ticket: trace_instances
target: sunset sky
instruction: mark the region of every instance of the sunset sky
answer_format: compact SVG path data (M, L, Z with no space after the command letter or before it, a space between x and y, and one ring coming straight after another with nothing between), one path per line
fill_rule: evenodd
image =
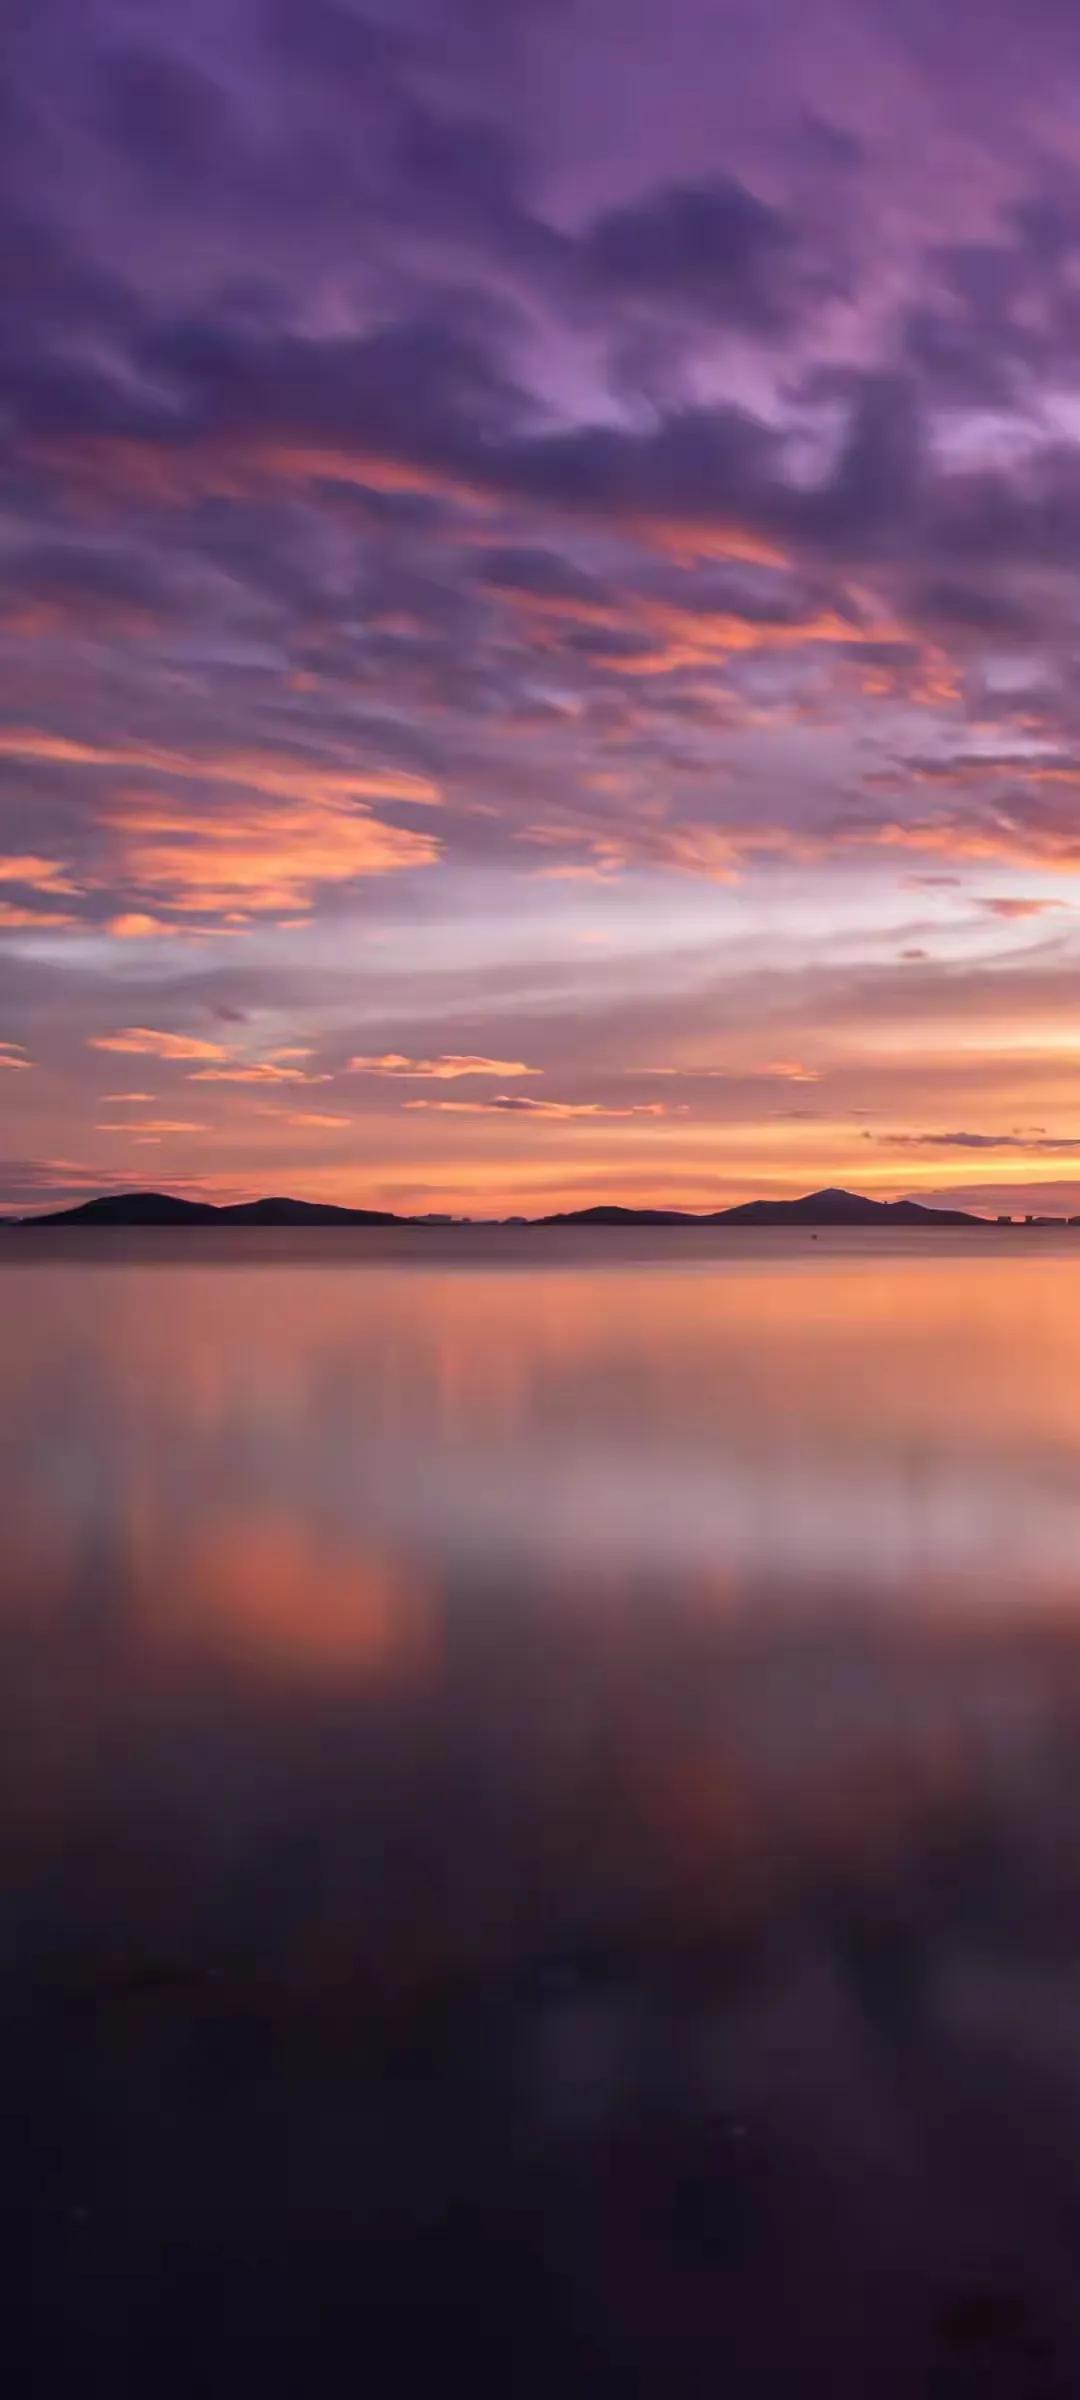
M402 1209L529 1213L606 1199L706 1206L833 1183L995 1209L1080 1205L1080 7L1062 0L440 0L8 0L0 80L0 1208L13 1211L132 1185L236 1199L271 1190Z

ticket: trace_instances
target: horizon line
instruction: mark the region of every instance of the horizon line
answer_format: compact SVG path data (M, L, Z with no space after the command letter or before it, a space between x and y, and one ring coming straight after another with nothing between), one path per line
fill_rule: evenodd
M378 1219L386 1223L429 1227L536 1225L609 1213L639 1218L659 1218L709 1225L755 1208L795 1209L830 1200L889 1210L914 1208L929 1216L954 1218L983 1225L1078 1224L1080 1218L1050 1211L999 1210L990 1213L904 1193L889 1201L846 1187L826 1185L787 1196L753 1194L746 1199L700 1209L677 1202L637 1202L605 1199L528 1215L514 1209L491 1216L453 1210L400 1211L368 1202L340 1202L324 1199L308 1200L291 1193L259 1193L242 1200L219 1200L162 1187L132 1185L38 1204L29 1211L6 1208L0 1216L0 1226L46 1222L103 1204L175 1202L182 1207L205 1208L226 1217L241 1210L276 1207L292 1207Z

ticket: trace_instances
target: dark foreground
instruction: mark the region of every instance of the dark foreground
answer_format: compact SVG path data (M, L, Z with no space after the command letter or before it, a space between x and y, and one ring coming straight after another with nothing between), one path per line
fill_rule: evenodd
M662 1246L604 1266L592 1246L524 1267L510 1242L470 1268L315 1248L182 1267L148 1234L102 1265L76 1250L1 1276L0 1491L7 1537L0 1693L5 2331L17 2391L275 2394L463 2388L475 2394L1074 2395L1080 2384L1080 1271L1068 1253L989 1260L983 1241L906 1256L864 1241L672 1262Z

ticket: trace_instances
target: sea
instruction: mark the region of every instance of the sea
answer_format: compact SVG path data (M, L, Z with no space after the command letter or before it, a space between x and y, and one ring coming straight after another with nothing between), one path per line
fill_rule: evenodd
M1051 1229L881 1233L435 1227L357 1231L6 1229L0 1235L0 2171L9 2388L22 2394L411 2395L759 2400L1063 2400L1080 2390L1080 1233Z

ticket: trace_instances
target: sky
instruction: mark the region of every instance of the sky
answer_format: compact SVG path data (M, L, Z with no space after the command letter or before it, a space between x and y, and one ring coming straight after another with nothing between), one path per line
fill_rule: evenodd
M417 1212L526 1213L613 1199L704 1208L837 1183L994 1210L1080 1208L1080 9L1060 0L512 0L8 0L0 80L0 1208L12 1212L133 1186L237 1200L267 1190Z

